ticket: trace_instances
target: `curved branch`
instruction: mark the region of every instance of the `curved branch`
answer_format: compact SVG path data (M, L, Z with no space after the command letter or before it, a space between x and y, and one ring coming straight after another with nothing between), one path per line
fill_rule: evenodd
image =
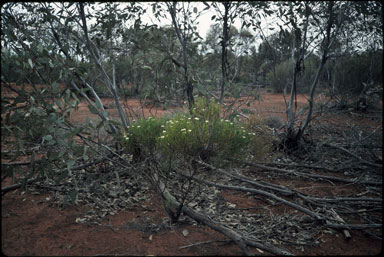
M238 162L251 166L261 169L274 171L284 173L290 174L298 176L314 178L340 182L349 183L357 183L377 186L382 185L382 182L377 181L360 181L356 179L346 179L337 177L322 175L310 174L298 172L272 167L266 166L259 164L245 161L241 161L236 159L229 159L236 162Z
M351 152L344 148L343 147L331 144L326 144L326 145L340 150L346 153L347 153L357 159L361 162L367 165L379 168L382 168L383 166L379 164L372 163L365 160Z

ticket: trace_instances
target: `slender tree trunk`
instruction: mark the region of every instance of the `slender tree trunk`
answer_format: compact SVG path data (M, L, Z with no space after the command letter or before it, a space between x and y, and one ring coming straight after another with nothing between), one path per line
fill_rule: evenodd
M228 32L228 15L231 2L223 2L222 4L224 5L225 11L223 19L223 33L222 44L221 61L221 65L222 75L220 87L220 99L219 97L220 102L223 100L225 85L228 80L227 75L227 52Z
M125 129L128 127L128 123L126 119L119 100L116 88L116 86L110 79L104 68L100 63L97 57L98 57L98 52L96 46L93 44L92 46L88 35L88 31L86 21L86 17L84 11L84 7L83 3L79 3L79 6L78 4L80 14L82 21L82 28L85 36L86 42L86 46L88 50L90 53L91 57L96 65L102 73L105 79L105 80L107 87L111 92L114 98L123 126Z
M194 104L193 90L194 88L192 83L190 77L188 69L188 64L187 49L186 42L182 35L180 28L176 20L176 2L173 2L172 5L168 5L168 7L177 36L182 47L183 60L183 64L177 64L184 68L184 76L185 90L187 97L189 106L189 110L192 114L192 111Z
M340 27L340 24L336 24L336 30L332 36L331 31L332 27L335 23L335 18L333 10L334 2L330 1L328 4L328 10L329 16L326 29L326 34L325 38L323 42L325 43L320 65L317 72L314 80L311 87L310 94L308 101L309 107L306 118L303 124L298 131L296 135L295 142L299 143L303 135L305 130L310 122L313 110L314 96L315 90L319 80L321 74L328 58L328 53L331 47L335 40L338 31Z
M310 121L312 114L313 110L314 96L315 90L317 86L319 79L325 65L326 61L326 57L327 56L323 55L322 59L314 80L311 87L309 99L308 98L309 109L307 113L306 119L304 123L300 128L297 133L296 138L297 141L301 140L302 136Z

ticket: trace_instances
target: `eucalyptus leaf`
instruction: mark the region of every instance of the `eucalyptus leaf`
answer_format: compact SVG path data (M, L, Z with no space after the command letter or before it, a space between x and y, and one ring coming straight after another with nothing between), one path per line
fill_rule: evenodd
M99 113L97 109L92 105L89 105L88 107L89 111L93 114L97 114L98 116Z
M28 59L28 62L31 68L35 67L34 66L31 59Z

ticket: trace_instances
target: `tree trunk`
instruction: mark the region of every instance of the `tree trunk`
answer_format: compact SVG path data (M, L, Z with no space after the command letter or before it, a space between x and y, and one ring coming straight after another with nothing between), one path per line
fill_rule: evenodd
M88 31L87 27L86 18L84 11L84 7L83 3L79 3L78 6L79 11L82 22L82 27L86 41L86 46L87 48L90 53L92 59L96 66L97 67L98 67L102 74L105 80L107 88L109 89L112 94L120 116L124 129L128 128L128 123L126 119L125 115L122 109L120 102L118 98L118 94L116 89L116 85L111 80L104 68L100 63L98 59L98 51L95 45L90 40L88 35Z
M222 42L221 65L222 75L220 87L220 96L219 101L222 102L224 94L225 85L228 79L227 76L227 52L228 32L228 15L230 6L230 2L223 2L222 4L224 5L225 11L223 19L223 35Z
M190 113L192 113L192 109L194 105L193 88L194 88L192 83L190 77L188 69L188 62L187 49L186 42L182 35L180 28L176 20L176 2L173 2L172 5L170 3L168 6L169 11L171 15L172 21L173 24L179 41L182 47L183 61L184 62L180 65L176 60L172 58L172 60L182 67L183 67L184 71L184 75L185 91L187 95L188 105L189 103L189 109Z

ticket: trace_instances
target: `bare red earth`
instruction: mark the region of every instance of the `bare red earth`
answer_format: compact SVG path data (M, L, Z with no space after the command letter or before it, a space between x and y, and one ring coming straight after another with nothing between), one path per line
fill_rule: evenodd
M223 235L203 225L191 225L181 224L167 230L153 234L143 232L132 228L122 229L115 231L108 226L119 227L135 219L139 222L145 220L159 225L167 217L164 211L158 196L153 193L143 205L147 205L145 209L140 208L123 211L113 216L107 216L103 222L106 226L89 226L75 223L76 218L87 210L82 206L71 206L63 210L50 206L45 199L51 195L47 193L33 195L16 189L2 197L2 252L6 255L12 256L29 255L51 256L72 255L85 255L89 256L102 255L114 255L118 256L131 255L242 255L241 251L234 243L212 243L180 249L180 247L200 242L221 239L226 239ZM382 251L382 241L368 237L359 231L351 231L352 238L346 239L342 233L326 234L322 236L320 245L315 247L306 247L303 252L294 248L288 248L293 253L299 255L376 255ZM250 107L263 116L275 115L285 119L285 107L282 95L264 93L262 97L262 101L252 100ZM362 117L357 117L353 119L347 115L328 115L328 122L343 125L352 124L379 126L381 123ZM244 194L224 191L222 195L230 202L237 203L238 207L245 208L261 204L257 200L245 198ZM89 113L86 103L82 102L79 107L78 111L71 113L71 119L75 122L84 122L85 117L96 118L96 116ZM132 99L127 102L131 110L141 111L138 100ZM298 95L299 107L306 103L307 99L302 95ZM279 184L289 186L296 181L281 180ZM2 187L12 184L9 178L2 181ZM112 117L117 117L117 109L109 110ZM159 109L156 115L162 115L170 110ZM343 193L348 193L349 187L342 187ZM320 188L316 188L318 195L325 191ZM255 254L262 254L255 248L251 248ZM182 233L185 229L190 233L186 237ZM103 99L107 106L111 99ZM144 112L147 116L150 112L145 108ZM310 186L302 182L301 187Z

